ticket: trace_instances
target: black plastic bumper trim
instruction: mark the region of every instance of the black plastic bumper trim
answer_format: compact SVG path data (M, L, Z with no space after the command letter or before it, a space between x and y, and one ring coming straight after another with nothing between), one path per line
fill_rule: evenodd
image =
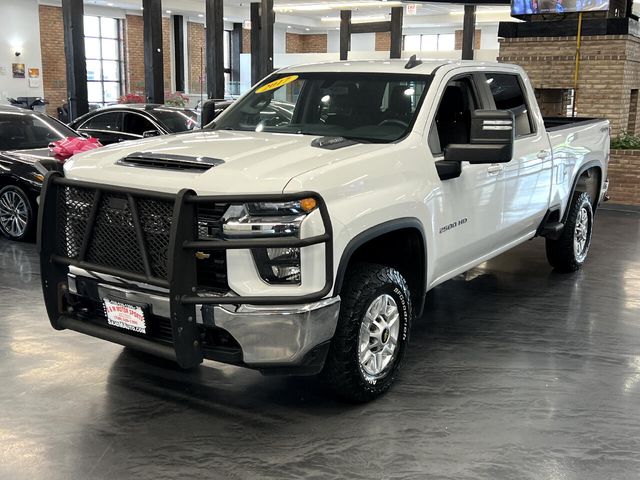
M149 354L176 361L176 351L171 347L144 339L122 332L105 328L91 323L87 321L82 321L62 314L58 319L58 325L64 329L68 329L97 338L115 343L142 351Z

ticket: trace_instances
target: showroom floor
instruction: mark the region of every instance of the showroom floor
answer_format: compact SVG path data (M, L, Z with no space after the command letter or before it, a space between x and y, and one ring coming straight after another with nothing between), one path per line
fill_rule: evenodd
M535 240L437 288L429 296L425 318L416 324L406 367L393 391L369 405L354 406L337 403L310 379L266 378L255 372L211 363L187 374L164 362L71 332L55 332L50 328L42 306L35 246L0 241L0 479L187 478L256 479L339 478L356 479L421 478L452 479L631 479L640 476L640 214L603 211L598 218L589 264L581 273L566 276L552 273L545 260L543 240Z

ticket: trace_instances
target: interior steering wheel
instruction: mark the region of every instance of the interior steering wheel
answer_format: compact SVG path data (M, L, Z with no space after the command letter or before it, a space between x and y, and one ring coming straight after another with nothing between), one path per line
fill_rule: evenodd
M393 125L401 127L405 129L409 127L408 123L398 119L386 119L379 123L378 126L393 126Z

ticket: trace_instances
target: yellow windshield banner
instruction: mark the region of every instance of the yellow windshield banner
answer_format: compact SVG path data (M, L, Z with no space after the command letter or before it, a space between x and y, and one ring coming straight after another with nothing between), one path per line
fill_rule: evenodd
M257 94L263 93L281 88L283 86L293 82L300 77L297 75L292 75L290 76L284 77L266 84L256 90Z

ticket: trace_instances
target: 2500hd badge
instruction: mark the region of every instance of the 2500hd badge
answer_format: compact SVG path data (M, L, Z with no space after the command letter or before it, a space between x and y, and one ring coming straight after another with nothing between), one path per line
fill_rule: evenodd
M442 234L455 228L462 225L466 224L469 220L466 218L462 218L462 219L444 226L439 229L439 234Z

